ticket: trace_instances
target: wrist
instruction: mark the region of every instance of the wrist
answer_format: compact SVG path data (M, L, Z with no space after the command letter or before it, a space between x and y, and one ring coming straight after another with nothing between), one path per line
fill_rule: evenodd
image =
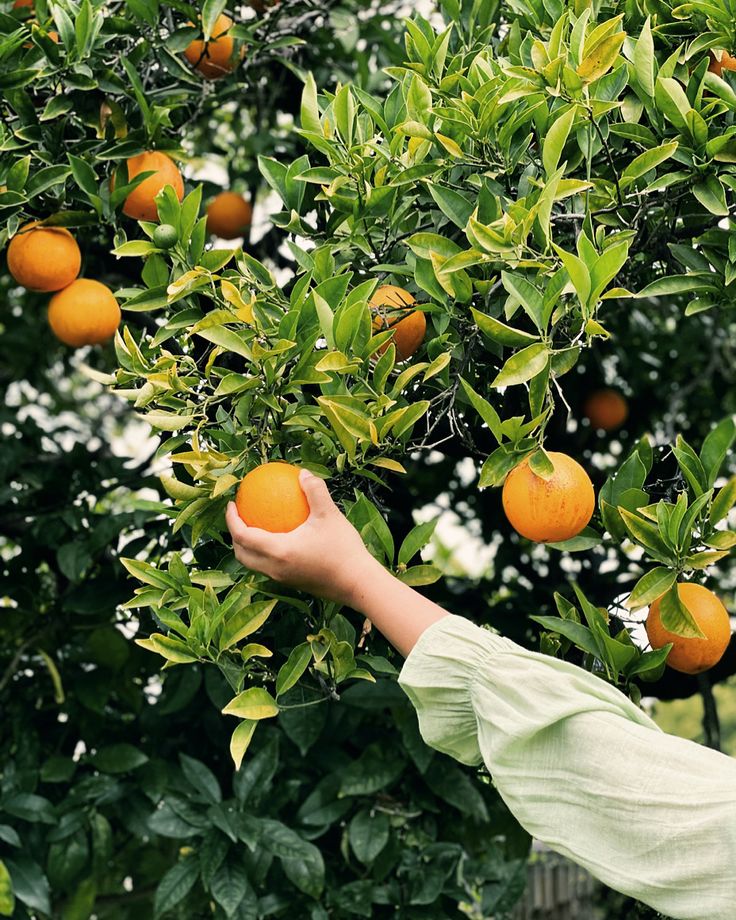
M349 576L341 598L343 604L358 612L365 613L365 608L372 594L381 582L388 578L393 580L391 573L374 557L367 551L356 560L351 560Z

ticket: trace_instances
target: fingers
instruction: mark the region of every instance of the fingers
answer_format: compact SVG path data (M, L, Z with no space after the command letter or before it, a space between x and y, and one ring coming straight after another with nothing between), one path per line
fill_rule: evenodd
M226 523L234 543L243 550L253 553L267 556L274 554L274 535L262 529L247 526L240 517L234 502L229 502L226 511Z
M299 476L299 482L306 496L310 509L310 515L321 516L337 508L330 494L326 483L308 470L302 469Z

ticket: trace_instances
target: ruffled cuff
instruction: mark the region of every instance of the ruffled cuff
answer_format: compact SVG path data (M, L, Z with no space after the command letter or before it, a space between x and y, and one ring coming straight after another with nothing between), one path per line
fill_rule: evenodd
M407 658L399 675L399 683L417 711L421 736L429 746L468 765L478 765L484 761L478 741L478 727L471 694L473 681L483 670L495 652L495 640L501 639L461 617L449 614L428 627L422 634Z

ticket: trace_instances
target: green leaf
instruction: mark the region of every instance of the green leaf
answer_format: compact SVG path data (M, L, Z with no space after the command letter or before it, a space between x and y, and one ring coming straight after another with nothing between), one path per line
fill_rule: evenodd
M715 524L726 518L729 512L736 502L736 476L734 476L720 489L714 500L710 510L709 519L711 524Z
M712 489L716 480L722 464L736 437L736 426L731 418L726 418L719 423L705 438L700 454L700 460L706 476L706 485Z
M540 448L531 454L529 460L529 467L534 474L539 478L543 480L547 480L551 478L554 473L554 466L547 453L544 449Z
M311 72L308 72L305 78L301 101L301 126L303 130L317 133L321 133L321 128L319 108L318 104L316 82Z
M305 672L312 659L312 649L310 643L306 642L296 646L292 649L286 662L279 670L276 681L275 693L277 698L293 687Z
M640 87L649 97L654 97L655 87L655 63L656 63L650 17L647 17L634 48L633 60L635 73Z
M205 41L211 38L218 18L224 11L227 5L227 0L204 0L201 16L203 33Z
M492 453L485 461L481 470L478 486L479 488L494 487L500 485L508 473L520 463L524 455L514 453L502 446Z
M545 332L549 317L544 304L543 296L535 286L520 274L513 274L502 270L501 276L504 287L509 294L517 300L534 323L541 334Z
M499 444L503 439L500 417L492 405L479 394L461 377L460 382L466 395Z
M236 716L242 719L259 720L276 716L279 711L278 705L268 691L260 687L253 687L237 695L223 710L223 714Z
M120 743L103 747L88 759L99 770L104 773L114 774L130 772L147 763L149 759L142 751L132 745L125 743Z
M415 565L398 574L399 580L413 587L417 587L436 583L442 576L442 571L438 568L432 565Z
M549 355L547 346L543 343L539 343L528 346L510 357L491 384L493 388L505 387L520 384L529 380L545 369Z
M384 813L363 809L356 814L351 821L348 828L348 838L352 849L359 861L366 865L370 865L384 848L389 839L390 833L390 826L388 816Z
M484 335L499 343L508 347L515 348L539 341L539 337L508 326L498 320L483 313L472 307L471 312L478 327Z
M10 875L13 891L16 899L32 910L50 916L52 912L51 908L50 889L49 883L40 866L25 854L19 854L13 857L4 856L3 861Z
M700 459L692 448L681 435L678 434L675 445L672 449L680 468L697 497L707 489L707 477Z
M193 887L199 876L199 868L197 863L194 859L190 858L177 863L166 872L156 890L154 901L154 916L158 917L170 910L182 901Z
M214 899L222 908L227 918L235 915L241 906L238 916L243 916L242 905L246 898L252 902L252 908L256 907L256 899L245 869L239 861L232 859L226 859L215 873L210 886L210 893Z
M405 761L398 751L386 748L377 742L368 746L359 757L351 762L342 770L339 796L370 795L388 787L396 781L404 770Z
M356 112L351 86L346 84L337 91L332 105L335 121L335 125L343 140L347 146L351 146L353 142L353 134Z
M648 150L634 158L622 173L620 180L620 188L625 188L674 155L678 147L678 142L674 141Z
M551 542L544 544L549 548L567 552L577 552L586 551L602 543L602 536L590 527L586 527L580 533L566 541L555 542Z
M260 601L246 606L236 611L228 617L223 625L219 642L219 648L221 652L230 648L246 637L257 631L266 621L278 602L278 598L267 601Z
M692 273L684 275L668 276L656 280L647 285L634 296L639 298L670 295L698 291L708 291L715 290L712 276L708 273Z
M432 197L444 215L450 219L460 230L464 229L475 207L474 203L458 192L443 186L428 182L427 187Z
M674 584L662 597L659 606L659 611L662 625L665 629L674 634L688 638L707 638L698 626L690 611L680 598L678 585Z
M553 243L553 247L555 251L561 259L563 264L569 275L580 301L584 306L588 304L591 290L591 280L589 267L585 262L573 253L568 252L560 247Z
M652 569L639 579L625 603L626 608L633 610L648 606L670 589L676 580L676 571L661 566Z
M305 842L299 855L290 857L281 856L281 864L285 875L297 889L314 898L319 898L324 890L325 870L324 860L320 851L315 845Z
M657 526L619 505L618 511L631 538L642 546L655 560L671 564L675 564L674 556L672 551L663 540Z
M544 139L542 156L544 168L548 179L554 174L558 167L562 153L569 136L578 108L574 105L558 117L548 129Z
M726 549L721 551L703 551L690 555L685 558L685 567L688 569L702 570L714 564L729 555L730 550Z
M599 648L590 629L582 624L566 619L550 616L530 615L530 618L548 630L563 636L578 647L595 656L599 657Z
M704 181L694 183L692 187L693 194L702 205L711 213L720 217L726 217L730 214L725 195L724 187L717 176L711 174L707 176Z
M437 525L439 518L434 519L417 525L412 529L403 541L399 550L397 561L399 565L407 565L410 561L431 539Z
M219 783L212 771L203 763L183 753L179 753L179 761L184 775L196 792L201 793L212 804L222 801L222 795Z
M140 108L145 122L150 122L151 114L143 86L135 66L129 58L125 56L121 56L120 62L125 70L133 89L133 92Z

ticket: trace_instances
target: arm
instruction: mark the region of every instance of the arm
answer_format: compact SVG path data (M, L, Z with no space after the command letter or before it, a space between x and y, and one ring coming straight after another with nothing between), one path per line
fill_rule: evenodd
M447 612L398 580L369 553L356 529L350 524L334 503L324 482L304 469L300 475L300 482L309 502L310 516L304 524L290 533L274 534L247 526L240 518L233 502L228 505L226 520L233 540L236 558L247 567L262 572L283 583L350 607L368 617L402 655L407 656L425 629L442 617L447 616Z
M245 565L291 585L350 606L368 616L395 647L407 657L399 681L417 710L422 737L429 745L467 764L486 763L500 794L520 824L535 837L575 861L612 888L636 898L679 920L733 920L736 890L736 761L701 746L661 732L654 722L619 691L596 676L569 663L531 651L446 612L394 578L367 553L357 532L341 515L320 479L301 473L312 514L305 524L288 534L271 534L245 526L231 505L227 517L238 559Z

